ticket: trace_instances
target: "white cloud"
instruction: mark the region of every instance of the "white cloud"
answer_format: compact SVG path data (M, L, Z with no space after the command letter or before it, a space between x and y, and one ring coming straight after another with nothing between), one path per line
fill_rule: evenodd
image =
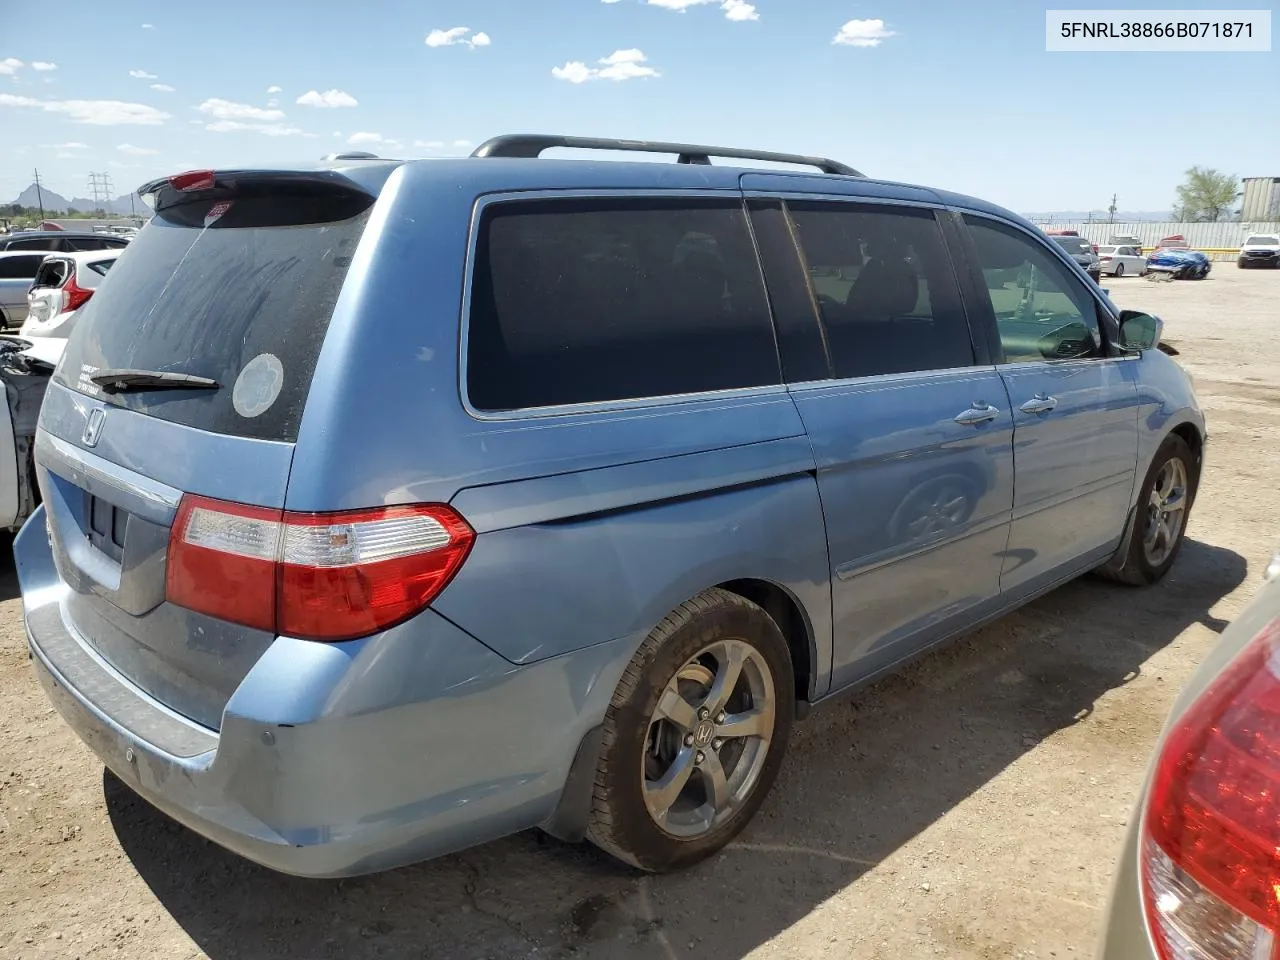
M273 137L299 135L307 135L299 128L278 123L257 123L228 119L222 119L205 124L205 129L211 132L219 133L236 132L254 132Z
M880 19L855 19L845 23L832 40L832 44L860 47L875 47L880 45L883 40L896 35L894 31L886 30L884 21Z
M149 85L151 89L161 92L175 92L175 88L170 85L162 83L153 83Z
M0 61L0 75L12 75L16 74L17 70L24 66L23 61L10 57Z
M282 87L275 85L267 87L266 94L274 94L282 92Z
M127 143L118 145L117 150L131 156L147 156L156 155L160 152L154 149L139 147Z
M300 105L323 108L358 107L358 101L352 96L344 91L336 89L331 89L323 92L311 90L298 97L295 102Z
M148 105L111 100L40 100L28 97L0 94L0 106L27 107L65 115L74 122L95 125L161 125L166 120L171 119L171 115Z
M252 120L266 122L272 122L284 119L285 114L277 109L265 109L246 104L241 104L218 98L209 98L202 102L196 109L219 120Z
M57 70L58 68L56 63L39 61L33 61L30 66L35 70L41 72L45 72Z
M88 149L88 145L81 142L72 141L56 145L56 149L71 150L77 150Z
M456 148L464 148L472 146L472 141L465 139L458 139L453 142L452 146Z
M267 100L267 108L274 108L279 106L279 100L273 97Z
M150 23L142 23L141 26L142 29L149 30L154 29L154 25Z
M55 155L55 159L81 159L80 155L78 154L67 152L60 152Z
M598 66L589 66L581 61L570 61L562 67L553 67L551 72L554 77L577 85L590 80L601 79L619 81L640 78L659 77L660 73L655 69L645 65L647 59L640 49L631 48L616 51L612 54L597 61Z
M417 139L412 142L415 147L431 150L436 150L441 149L446 145L441 141L426 141Z
M460 45L464 45L473 49L479 47L487 47L492 43L491 38L488 34L481 31L473 33L470 28L465 26L446 29L432 29L425 39L425 45L433 48Z
M393 139L383 137L380 133L374 132L355 132L348 137L346 142L351 145L378 146L398 147L402 145L397 141Z
M738 22L758 20L759 16L754 5L746 0L646 0L647 4L682 13L693 7L716 3L724 13L727 19ZM605 0L605 2L616 2L616 0Z
M153 80L159 79L157 75L149 73L141 69L131 69L128 75L136 79Z
M728 20L736 22L754 21L759 19L759 15L754 5L743 0L724 0L720 7Z
M602 0L603 3L610 4L620 2L620 0Z

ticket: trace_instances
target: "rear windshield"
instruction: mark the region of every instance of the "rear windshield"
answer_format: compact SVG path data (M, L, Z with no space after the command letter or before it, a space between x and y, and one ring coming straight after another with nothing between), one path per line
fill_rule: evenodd
M370 198L343 194L332 196L253 196L221 201L187 202L158 212L112 269L110 278L87 303L71 337L56 378L66 386L147 415L207 431L261 439L293 441L331 314L357 243L367 221ZM89 379L102 371L123 369L184 373L216 380L217 390L189 391L166 389L105 393Z
M1105 245L1098 248L1098 253L1108 255L1114 254L1119 247L1112 245Z
M1069 253L1074 254L1087 254L1091 252L1092 248L1088 241L1077 237L1054 237L1053 239Z

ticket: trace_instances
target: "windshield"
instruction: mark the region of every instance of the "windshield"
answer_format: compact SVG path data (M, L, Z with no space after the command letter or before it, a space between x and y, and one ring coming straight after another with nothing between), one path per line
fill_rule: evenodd
M1088 241L1077 237L1054 237L1053 239L1069 253L1074 255L1087 254L1092 253L1092 248Z
M1280 237L1261 235L1251 237L1247 240L1245 245L1274 246L1280 246Z
M367 200L251 196L227 201L189 201L159 212L111 269L97 294L86 304L55 378L67 387L155 417L212 432L272 440L293 441L330 317L357 243L368 218ZM221 389L196 393L162 390L104 394L89 378L109 368L192 374L217 381Z

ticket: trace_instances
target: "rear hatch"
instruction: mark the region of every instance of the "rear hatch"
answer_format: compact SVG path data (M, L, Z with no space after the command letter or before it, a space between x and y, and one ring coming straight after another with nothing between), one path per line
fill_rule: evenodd
M189 177L150 185L156 214L113 268L111 278L83 308L46 398L37 445L38 470L57 567L69 587L63 618L114 668L176 712L217 730L226 700L273 639L274 631L218 620L166 600L166 573L170 531L184 494L277 510L282 507L299 423L332 313L375 197L345 177L325 170L313 173L237 173ZM174 374L198 378L186 384L171 381Z

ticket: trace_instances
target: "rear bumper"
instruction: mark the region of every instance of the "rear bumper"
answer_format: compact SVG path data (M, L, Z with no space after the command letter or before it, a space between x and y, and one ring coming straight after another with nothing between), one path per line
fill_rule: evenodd
M367 640L325 645L279 637L227 702L220 731L213 732L171 712L115 672L64 622L61 599L67 591L53 567L40 509L15 541L30 650L37 677L58 712L113 773L150 803L198 833L239 854L280 872L312 877L352 876L423 860L545 823L553 816L579 743L601 719L626 661L626 643L609 643L525 667L516 667L430 611L399 627Z

